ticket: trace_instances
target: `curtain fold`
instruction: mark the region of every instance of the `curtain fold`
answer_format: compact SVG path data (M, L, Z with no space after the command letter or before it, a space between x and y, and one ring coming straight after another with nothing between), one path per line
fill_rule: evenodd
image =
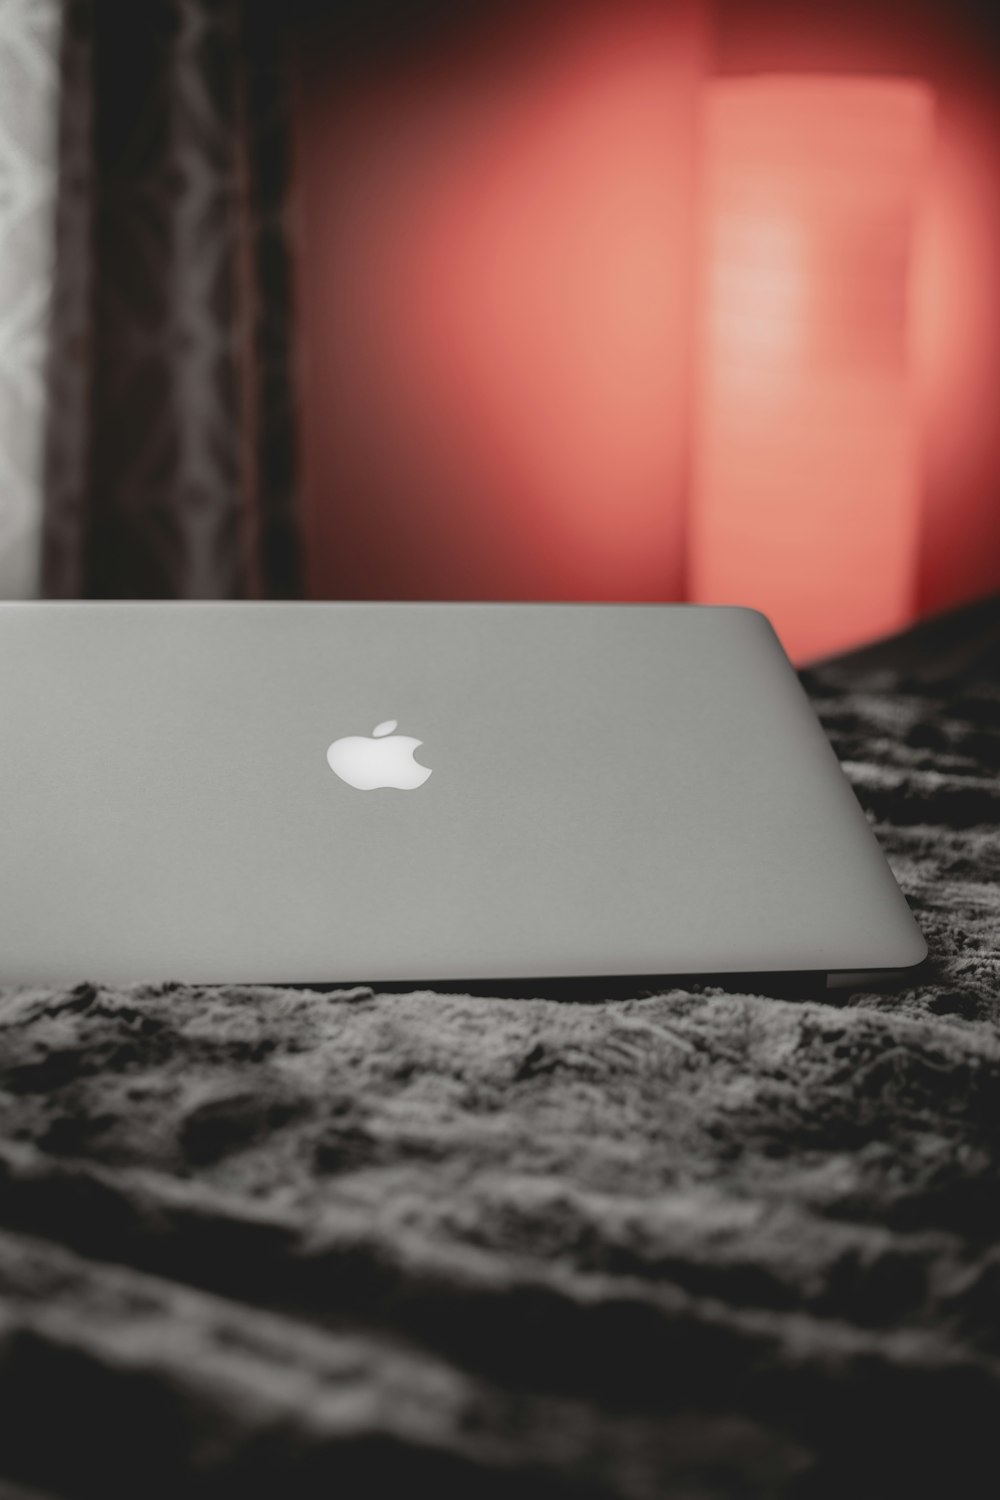
M290 179L290 94L280 7L242 0L70 0L64 7L59 136L60 172L46 454L42 584L49 597L289 597L300 592L288 198Z
M57 0L4 0L0 7L0 598L30 597L37 589L45 399L45 349L50 299L56 140L54 126L59 19Z

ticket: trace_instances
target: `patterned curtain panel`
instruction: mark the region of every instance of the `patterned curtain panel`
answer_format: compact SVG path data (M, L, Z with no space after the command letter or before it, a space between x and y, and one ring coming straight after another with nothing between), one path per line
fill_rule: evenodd
M37 590L45 398L44 369L52 269L52 232L56 141L55 122L59 9L58 0L0 0L0 598L31 596Z
M42 577L44 592L54 597L288 597L299 592L295 426L291 387L291 286L286 207L290 160L287 74L280 5L234 0L68 0L63 9L55 286L50 367Z

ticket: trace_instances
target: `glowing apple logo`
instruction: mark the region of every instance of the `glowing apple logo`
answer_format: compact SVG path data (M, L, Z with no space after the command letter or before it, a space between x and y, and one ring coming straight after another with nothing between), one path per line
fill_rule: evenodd
M413 737L393 734L398 725L396 719L381 722L374 730L371 737L351 736L335 740L327 750L328 763L337 776L353 788L364 790L387 788L411 790L423 785L432 773L430 769L422 766L414 760L414 751L423 742Z

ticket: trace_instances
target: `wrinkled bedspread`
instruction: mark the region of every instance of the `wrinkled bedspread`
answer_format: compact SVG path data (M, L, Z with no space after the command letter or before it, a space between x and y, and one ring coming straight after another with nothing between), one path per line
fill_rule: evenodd
M789 1000L695 988L605 1000L173 986L5 991L0 998L0 1497L241 1496L646 1497L979 1495L1000 1491L1000 610L989 605L805 675L808 689L932 948L928 967L902 988Z

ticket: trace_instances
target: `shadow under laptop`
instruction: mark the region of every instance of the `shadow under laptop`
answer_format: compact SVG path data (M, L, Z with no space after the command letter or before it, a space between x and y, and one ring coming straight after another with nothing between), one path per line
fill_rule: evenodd
M828 995L826 974L804 971L774 974L666 975L580 977L576 976L516 979L438 980L374 983L369 986L374 992L404 994L421 991L489 998L543 999L575 1004L600 1004L646 998L677 991L700 993L710 989L721 989L730 993L789 999L819 999ZM345 987L333 984L315 984L307 988L326 992Z
M857 992L889 992L926 980L932 961L928 960L906 970L747 972L740 973L601 976L565 976L512 979L438 980L432 979L383 982L322 983L296 987L328 992L360 985L377 993L406 994L419 991L489 998L543 999L575 1004L605 1004L680 992L699 994L715 989L732 994L843 1005Z

